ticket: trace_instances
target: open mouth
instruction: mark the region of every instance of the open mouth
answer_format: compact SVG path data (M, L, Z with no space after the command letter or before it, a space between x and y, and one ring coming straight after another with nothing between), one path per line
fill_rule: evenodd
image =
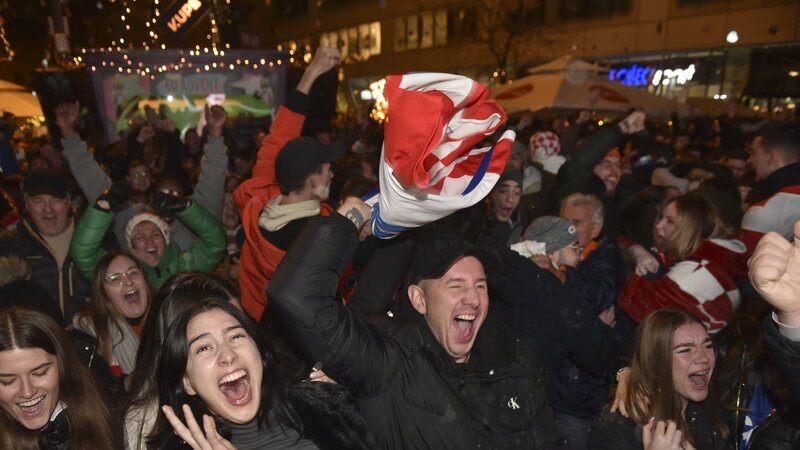
M454 325L454 329L459 340L467 342L471 340L474 334L474 328L477 315L475 314L460 314L453 319Z
M710 375L710 369L706 369L690 374L689 377L690 381L693 387L698 390L703 390L707 389L709 383Z
M140 301L140 297L139 293L137 289L132 289L124 294L124 298L127 303L132 304L137 303Z
M42 410L44 406L44 402L46 395L41 396L25 402L17 403L17 405L22 411L25 416L29 417L33 417L39 414Z
M248 403L251 399L250 380L248 372L243 369L232 372L219 380L219 390L230 404L234 406L240 406Z

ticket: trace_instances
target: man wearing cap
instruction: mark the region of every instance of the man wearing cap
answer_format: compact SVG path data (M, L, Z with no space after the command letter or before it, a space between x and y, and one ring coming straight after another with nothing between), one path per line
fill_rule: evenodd
M635 192L623 186L619 186L623 168L622 156L618 148L623 135L634 134L644 129L645 114L636 110L615 126L607 126L588 137L577 149L569 162L561 166L557 176L555 194L555 202L551 207L556 214L561 200L570 194L577 192L596 195L603 202L606 213L602 234L612 239L617 235L619 216L626 206L635 197Z
M407 291L411 308L409 321L389 337L364 321L337 301L335 293L339 275L352 257L358 243L359 231L368 233L371 208L351 197L331 217L317 217L308 222L276 271L268 288L271 309L283 321L290 336L309 361L319 361L329 376L349 388L380 448L504 448L561 448L562 442L554 430L554 420L545 400L543 376L527 343L509 337L492 321L486 321L489 306L487 272L496 273L499 261L494 253L476 248L460 236L445 234L420 245L412 260Z
M31 279L47 291L63 312L65 323L71 323L72 315L82 310L90 293L90 284L81 277L68 253L75 226L71 213L70 182L66 175L56 170L47 169L30 172L23 184L23 197L27 213L18 224L16 230L0 241L0 255L5 256L13 255L23 258L32 271Z
M309 92L316 78L338 65L340 57L338 49L320 47L295 90L289 94L285 105L280 107L267 137L263 140L251 178L243 182L234 192L234 199L239 210L246 239L242 249L239 277L243 307L247 313L259 321L267 303L265 290L275 269L304 223L311 217L318 215L329 215L334 211L327 203L332 175L330 164L344 155L344 147L334 145L324 145L312 138L300 136L310 101Z

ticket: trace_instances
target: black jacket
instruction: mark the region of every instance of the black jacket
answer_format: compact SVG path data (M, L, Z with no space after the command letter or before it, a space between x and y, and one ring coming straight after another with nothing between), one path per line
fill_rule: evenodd
M781 334L777 327L777 325L770 316L765 319L764 326L764 336L766 344L772 358L773 362L778 369L795 402L800 403L800 342L792 341Z
M49 246L35 228L30 218L25 218L18 223L16 231L0 240L0 256L18 256L24 260L31 270L31 279L41 286L57 303L63 313L64 325L71 324L72 316L84 308L87 300L90 296L91 288L90 282L82 277L68 255L63 264L59 266L54 257Z
M350 221L335 213L332 217L314 217L296 240L272 278L267 291L271 306L285 324L290 335L310 360L321 361L327 374L348 388L358 402L370 430L376 436L379 448L524 448L529 449L560 448L563 444L555 429L554 419L546 403L542 376L522 344L487 324L480 330L468 364L456 364L436 340L426 325L417 323L404 326L392 337L388 337L342 306L335 297L338 276L348 262L357 245L357 231Z
M618 146L622 137L622 132L618 126L613 125L605 127L586 138L577 150L570 161L562 165L557 175L555 193L550 210L557 215L561 200L571 194L580 192L597 196L602 202L604 206L604 222L602 234L612 239L616 237L619 227L619 219L622 212L635 197L636 191L629 181L627 176L623 174L613 195L606 194L605 183L593 173L594 168L610 150Z
M606 408L594 422L594 430L591 436L589 450L639 450L643 449L642 440L642 431L633 420L622 416L619 412L611 414ZM691 430L696 450L733 450L732 439L724 438L705 415L699 404L690 402L685 411L685 417Z
M605 401L607 390L592 392L588 400L573 392L577 388L570 385L570 380L564 379L566 368L574 366L584 373L606 379L612 372L624 343L615 330L601 322L596 313L578 291L562 284L554 275L511 250L505 249L499 253L503 261L503 275L489 284L494 297L490 309L491 314L509 325L517 335L534 340L536 347L536 356L544 369L549 403L554 411L587 418L595 417L597 410L597 397Z

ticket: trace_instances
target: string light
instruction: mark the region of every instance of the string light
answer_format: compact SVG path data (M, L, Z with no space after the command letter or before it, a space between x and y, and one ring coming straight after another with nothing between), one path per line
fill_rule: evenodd
M155 73L164 74L172 72L189 71L196 73L213 72L225 70L247 69L272 68L271 71L284 63L284 57L280 57L274 60L258 57L258 59L240 58L230 61L220 61L210 52L175 50L175 56L169 59L176 62L171 62L167 65L162 62L156 64L150 54L143 50L114 49L110 47L95 49L83 49L84 57L77 56L74 60L86 62L92 72L96 72L98 69L113 70L117 73L136 75L155 79ZM194 58L194 62L185 56L187 53ZM220 51L218 56L222 56Z

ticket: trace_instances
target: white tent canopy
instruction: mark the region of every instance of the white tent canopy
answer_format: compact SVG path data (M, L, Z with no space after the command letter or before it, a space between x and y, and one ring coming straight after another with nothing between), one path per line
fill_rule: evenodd
M588 109L625 112L633 108L642 110L649 115L663 117L667 117L676 112L682 115L689 111L686 105L670 99L652 94L643 89L624 85L608 81L597 74L607 70L592 64L566 56L541 66L531 69L533 74L493 88L491 97L509 113L528 110L534 112L545 109Z
M44 115L40 104L38 98L28 91L22 86L2 80L0 80L0 112L5 113L11 113L19 117L43 116Z

